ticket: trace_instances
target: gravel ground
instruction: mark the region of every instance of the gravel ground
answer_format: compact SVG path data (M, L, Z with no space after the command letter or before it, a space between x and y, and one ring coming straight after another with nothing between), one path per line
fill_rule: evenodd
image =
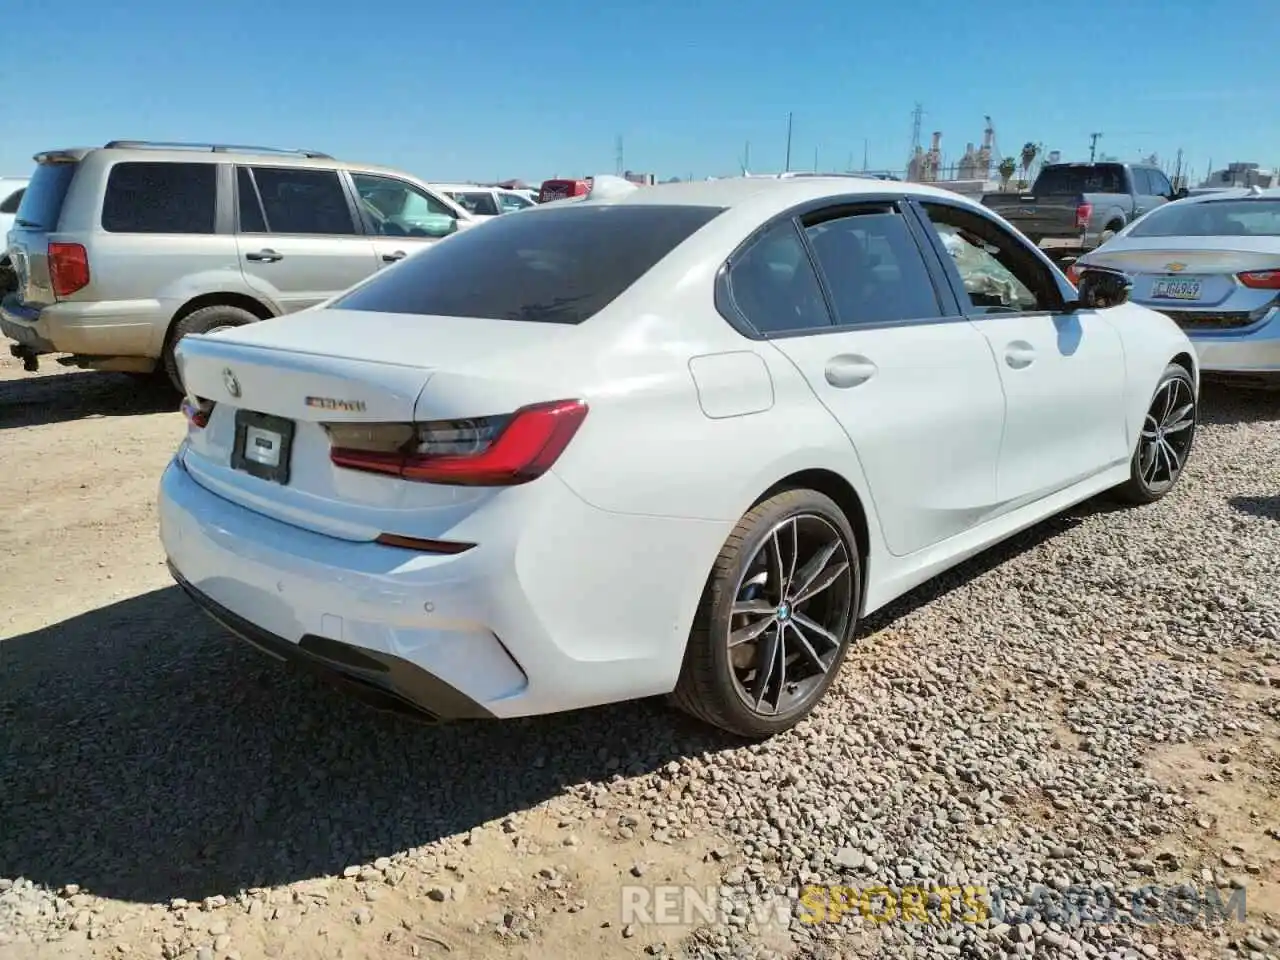
M514 723L427 728L376 715L228 640L168 583L154 535L154 481L183 427L170 398L141 393L125 377L69 372L33 379L0 362L0 450L9 502L0 531L0 735L0 952L9 960L46 956L195 958L421 956L942 957L1280 957L1280 427L1280 397L1208 388L1192 467L1176 494L1154 507L1119 512L1088 504L967 564L873 618L823 707L793 733L745 749L649 702ZM663 925L623 915L623 887L674 883L715 891L726 909L718 922ZM1247 899L1245 921L1213 919L1200 899L1209 888ZM860 915L859 891L885 887L864 905L887 922ZM854 906L836 923L830 906L852 892Z

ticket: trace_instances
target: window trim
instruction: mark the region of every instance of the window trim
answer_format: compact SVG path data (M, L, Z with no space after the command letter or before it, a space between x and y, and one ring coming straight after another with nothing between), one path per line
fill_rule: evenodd
M1004 318L1038 316L1057 316L1067 314L1069 305L1078 300L1076 291L1042 250L1031 245L982 208L941 197L914 197L908 197L908 204L927 238L938 268L946 278L959 312L964 319L975 322ZM1025 253L1047 270L1057 289L1061 302L1058 307L1028 311L975 312L957 267L946 249L925 208L925 204L950 208L985 221L990 227L1005 235Z
M217 236L227 233L223 200L224 175L223 168L227 165L222 163L194 160L121 159L107 165L102 175L95 228L110 236L149 236L200 237ZM104 222L106 202L112 176L115 170L124 165L171 166L212 166L214 173L214 205L213 228L210 232L136 231L118 231L108 229ZM64 196L64 206L68 197Z
M238 162L233 166L236 172L241 166L248 170L267 229L266 233L243 232L239 217L238 173L233 173L235 192L233 211L235 231L237 235L249 237L270 237L336 240L366 238L366 234L363 217L358 215L353 203L350 188L344 181L343 172L340 168ZM339 234L308 232L286 232L272 229L260 193L255 174L256 169L315 172L332 174L337 178L354 230L348 234Z
M757 342L803 336L815 336L969 321L961 309L961 301L957 300L952 279L937 259L936 243L941 243L930 223L919 221L920 212L913 205L914 195L906 192L877 191L823 197L798 204L765 220L737 245L716 271L714 287L714 301L717 313L744 338ZM904 218L909 233L915 242L939 303L939 317L850 324L838 324L832 305L831 294L801 223L803 219L827 210L894 204ZM799 237L817 278L827 307L830 326L761 334L737 307L732 295L730 276L733 265L764 233L784 220L790 220Z

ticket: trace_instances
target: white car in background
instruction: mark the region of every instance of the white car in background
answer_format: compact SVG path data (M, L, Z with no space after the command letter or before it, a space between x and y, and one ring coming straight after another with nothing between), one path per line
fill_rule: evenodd
M0 297L16 286L16 276L13 271L7 251L7 235L14 225L17 211L22 198L29 184L29 179L0 177Z
M518 191L472 184L457 184L438 183L430 185L432 189L444 194L476 218L491 218L502 214L530 208L536 206L536 202Z
M815 706L837 674L861 617L997 541L1106 490L1132 502L1156 501L1176 485L1193 445L1199 376L1189 340L1167 316L1125 302L1123 277L1092 271L1075 290L1049 260L998 217L960 195L927 186L848 178L736 179L615 190L601 177L599 195L539 207L457 235L305 313L180 341L188 432L160 482L160 534L176 581L229 630L279 656L308 662L375 704L437 718L526 716L666 693L693 715L745 737L762 738L793 726Z
M1280 373L1280 189L1249 188L1217 190L1163 205L1122 230L1112 240L1076 261L1073 271L1093 266L1123 272L1132 282L1132 300L1170 316L1190 336L1204 371L1273 381Z

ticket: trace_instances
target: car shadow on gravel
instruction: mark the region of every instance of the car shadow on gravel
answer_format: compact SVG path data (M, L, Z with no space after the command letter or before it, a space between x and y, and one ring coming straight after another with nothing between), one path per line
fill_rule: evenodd
M1267 389L1252 387L1228 380L1204 379L1201 386L1199 419L1201 424L1232 425L1242 423L1262 423L1280 421L1280 389Z
M11 380L0 380L0 429L45 425L82 419L95 416L127 416L175 411L179 409L180 397L166 385L123 374L94 371L77 371L58 375L24 377Z
M1229 506L1242 513L1280 523L1280 495L1275 496L1240 496L1228 498Z
M652 770L674 759L735 746L734 740L644 701L544 718L429 727L373 712L308 677L297 675L231 637L197 610L178 588L169 586L0 643L0 877L22 877L54 887L72 882L100 895L144 903L193 898L320 876L453 835L556 796L569 785Z

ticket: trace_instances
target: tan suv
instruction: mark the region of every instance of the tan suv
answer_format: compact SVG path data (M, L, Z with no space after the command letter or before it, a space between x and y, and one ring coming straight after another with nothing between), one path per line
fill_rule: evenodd
M180 389L172 348L183 335L256 321L314 306L397 261L453 233L484 222L420 180L395 170L341 162L321 153L223 145L113 141L102 147L41 152L7 240L18 287L0 302L0 331L14 342L9 349L32 372L43 354L65 353L62 364L143 374L162 373Z

